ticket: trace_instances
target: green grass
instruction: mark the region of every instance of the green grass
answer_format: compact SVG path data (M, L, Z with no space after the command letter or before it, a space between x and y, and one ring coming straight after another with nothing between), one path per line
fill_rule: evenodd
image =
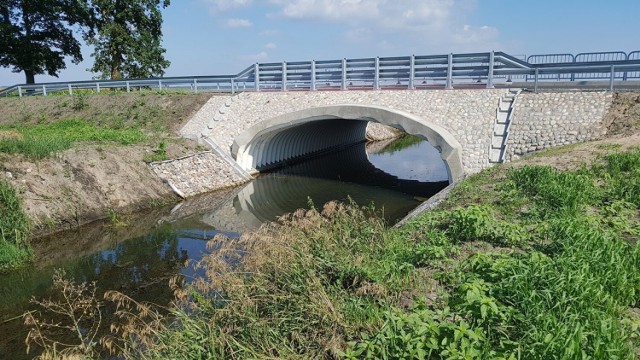
M24 127L14 126L6 126L0 127L0 131L11 131L20 134L20 136L0 138L0 152L11 154L23 154L30 158L40 159L61 151L71 148L74 143L81 142L90 142L97 143L114 142L124 145L128 145L142 142L147 138L139 128L117 128L99 127L87 121L79 119L69 119L50 124L30 125Z
M29 244L29 240L31 232L31 225L29 220L22 208L21 202L14 188L7 182L0 180L0 271L4 271L21 266L28 262L31 258L31 249Z
M136 330L120 334L125 357L155 359L232 358L464 359L636 359L640 349L640 244L640 150L610 155L597 165L567 172L539 166L507 170L496 168L465 180L442 207L418 217L399 229L388 228L373 209L329 203L321 210L299 211L238 240L214 239L209 246L214 250L197 265L204 275L191 284L177 289L177 306L168 320L139 323L141 314L131 305L127 324L118 327Z

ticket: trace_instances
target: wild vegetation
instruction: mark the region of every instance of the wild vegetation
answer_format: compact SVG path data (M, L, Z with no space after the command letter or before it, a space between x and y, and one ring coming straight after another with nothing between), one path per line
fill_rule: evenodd
M22 208L21 202L14 188L7 181L0 180L0 272L21 266L28 262L31 258L32 253L29 244L31 229L31 225L29 220Z
M215 238L209 244L211 253L196 265L203 275L184 285L174 282L176 301L168 317L151 304L142 304L116 292L107 292L105 301L117 303L119 321L113 325L114 335L86 345L61 348L58 343L30 338L31 344L43 347L49 355L63 352L96 356L103 347L127 358L163 359L226 358L339 358L546 359L551 358L636 359L640 348L640 314L637 307L640 293L640 251L637 241L640 231L640 148L610 155L595 164L572 171L561 171L542 166L490 169L461 183L442 206L413 220L400 229L386 227L373 208L329 203L321 209L300 210L239 239ZM85 304L95 304L91 291L84 291ZM46 321L46 310L36 322Z
M0 152L11 154L23 154L32 159L41 159L55 153L71 148L74 143L83 141L96 143L113 142L123 145L128 145L142 142L146 138L140 128L113 128L99 127L85 120L79 119L69 119L51 124L38 124L25 127L16 125L12 126L0 127L0 133L13 135L0 138Z

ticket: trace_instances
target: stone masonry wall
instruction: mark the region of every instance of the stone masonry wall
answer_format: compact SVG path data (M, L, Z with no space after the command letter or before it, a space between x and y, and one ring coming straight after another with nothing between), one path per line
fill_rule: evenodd
M523 155L548 148L596 139L600 137L606 133L606 129L602 124L602 119L607 112L612 102L612 93L596 92L569 92L527 93L523 92L517 98L509 131L505 156L505 161L515 160Z
M256 123L287 113L320 106L351 104L380 106L405 111L441 126L450 132L461 144L463 151L463 165L467 173L475 173L489 166L489 149L499 98L507 92L503 89L487 90L456 90L452 91L432 90L376 91L333 91L303 92L249 92L238 95L233 102L227 102L230 106L222 108L213 124L210 137L225 150L229 151L235 137Z

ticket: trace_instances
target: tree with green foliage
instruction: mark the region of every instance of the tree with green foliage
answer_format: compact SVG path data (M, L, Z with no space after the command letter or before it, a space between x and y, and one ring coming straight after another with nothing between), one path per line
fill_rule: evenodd
M84 30L87 36L91 36L89 26L92 18L91 13L86 1L72 0L0 0L0 67L12 67L12 72L24 72L27 84L35 83L35 75L46 74L56 77L59 71L66 68L65 57L71 57L71 61L75 64L82 62L81 45L74 35L74 28Z
M169 6L170 0L93 0L92 4L97 18L97 35L86 37L87 43L95 47L93 55L95 62L90 71L100 73L102 78L118 79L123 78L136 78L158 76L162 76L170 63L164 57L165 49L161 47L162 31L162 18L161 9Z

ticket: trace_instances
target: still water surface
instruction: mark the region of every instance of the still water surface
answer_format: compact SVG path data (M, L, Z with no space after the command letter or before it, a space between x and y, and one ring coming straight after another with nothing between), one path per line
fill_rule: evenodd
M378 145L376 149L360 144L334 154L302 163L262 176L242 187L191 199L170 209L160 209L150 213L135 215L125 220L129 226L115 226L103 223L95 224L34 241L34 248L39 262L33 267L0 276L0 359L28 359L34 357L25 353L24 341L26 333L19 315L31 308L30 297L47 297L51 295L51 277L56 269L64 269L68 275L79 281L95 281L100 290L116 289L140 301L150 301L162 305L168 304L172 297L167 285L169 278L181 273L188 279L195 274L185 263L188 259L197 260L206 249L206 241L219 233L232 237L257 228L264 222L299 208L307 208L310 201L319 206L330 200L354 201L362 205L373 203L390 223L400 219L425 199L433 195L448 184L446 168L437 151L427 142L421 141L400 149Z

